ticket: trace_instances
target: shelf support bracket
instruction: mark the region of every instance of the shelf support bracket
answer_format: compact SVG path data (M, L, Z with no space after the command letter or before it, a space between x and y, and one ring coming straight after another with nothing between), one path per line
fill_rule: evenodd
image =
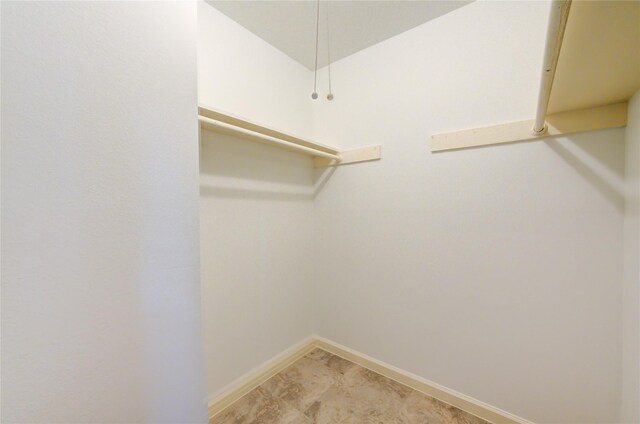
M314 157L314 166L317 168L328 167L363 162L379 160L381 159L381 145L373 145L364 147L340 151L339 154L342 160L338 161L322 157Z

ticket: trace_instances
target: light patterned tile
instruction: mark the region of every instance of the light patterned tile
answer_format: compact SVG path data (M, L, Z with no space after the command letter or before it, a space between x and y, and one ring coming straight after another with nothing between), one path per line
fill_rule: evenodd
M211 420L209 424L488 424L487 422L463 411L323 350L316 349L272 378Z
M300 413L299 413L290 421L286 423L289 424L312 424L312 421L305 416L304 414Z
M488 422L438 400L432 397L416 391L413 391L405 401L402 410L402 416L411 424L488 424Z
M351 397L351 394L345 391L340 387L332 386L318 399L313 402L305 411L305 415L315 424L348 424L361 422L361 413L358 409L361 405Z
M301 369L296 368L285 375L278 376L271 379L263 385L263 388L275 397L279 398L299 411L303 411L312 403L322 395L331 385L330 379L307 368Z
M307 419L302 413L289 406L281 400L271 396L259 387L251 392L235 403L229 408L211 419L208 424L309 424Z
M353 362L349 361L338 356L325 351L321 349L315 349L307 355L307 357L331 370L336 377L338 378L343 375L352 368L356 366Z
M305 411L305 415L315 424L410 424L400 414L400 409L401 405L394 406L387 402L380 402L376 403L369 401L363 401L360 397L359 393L353 391L342 386L334 386L327 391Z
M459 424L492 424L487 421L466 412L458 408L453 407L449 405L448 410L452 417L452 423Z
M359 366L357 366L346 375L343 384L354 396L358 400L362 402L374 404L392 404L400 406L412 391L412 389L386 377Z
M249 423L255 419L256 412L260 402L262 402L264 396L259 389L255 389L234 403L228 408L210 419L209 424L227 424L236 423L234 424Z
M404 402L412 391L412 389L386 377L359 366L357 366L347 373L344 380L344 389L349 393L351 398L358 404L357 410L363 422L370 423L402 423L406 422L401 413Z
M341 381L346 371L355 366L354 364L320 350L316 349L274 377L264 383L261 387L273 396L281 399L299 411L304 411L326 391L331 387Z

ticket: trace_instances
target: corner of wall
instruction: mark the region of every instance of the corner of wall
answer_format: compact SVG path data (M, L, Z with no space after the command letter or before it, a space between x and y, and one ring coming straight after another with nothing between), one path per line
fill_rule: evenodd
M249 143L207 131L201 131L200 196L201 279L207 394L215 393L232 381L313 332L315 308L309 286L313 285L313 170L311 158L258 143ZM211 5L201 1L198 5L198 102L304 137L311 134L311 102L312 72L240 25Z
M640 90L629 100L628 117L628 122L625 132L625 205L624 228L624 268L623 317L622 387L621 423L635 423L640 422L640 271Z

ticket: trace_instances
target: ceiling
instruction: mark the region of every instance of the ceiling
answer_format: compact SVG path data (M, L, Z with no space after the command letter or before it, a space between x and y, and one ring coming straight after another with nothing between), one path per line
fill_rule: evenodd
M588 108L625 101L640 88L640 1L625 1L607 0L597 1L573 0L561 50L549 105L549 113ZM318 68L328 64L327 39L327 15L329 19L330 50L333 62L464 6L472 1L459 0L427 1L386 0L382 1L352 0L320 1L319 53ZM261 0L227 1L207 0L208 3L247 29L311 70L315 67L316 4L314 0L267 1Z
M397 0L375 1L324 1L320 3L319 57L318 68L324 67L328 63L327 44L327 11L329 18L330 52L332 62L336 61L470 3L471 1L454 0L438 1L411 1ZM264 1L257 0L231 1L209 0L208 3L253 33L283 52L312 71L315 65L316 19L317 5L316 1Z
M549 113L588 108L621 102L630 98L640 87L640 1L573 1L571 7L559 58L549 105Z

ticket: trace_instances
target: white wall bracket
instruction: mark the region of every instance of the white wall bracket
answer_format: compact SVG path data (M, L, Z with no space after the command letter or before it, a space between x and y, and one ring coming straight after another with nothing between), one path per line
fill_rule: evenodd
M547 130L540 135L532 134L533 119L491 126L432 135L431 148L432 152L467 148L530 140L537 140L546 137L563 135L586 131L625 126L627 121L627 102L586 109L559 113L546 116L546 122Z
M626 125L626 103L624 103L547 115L548 106L556 70L571 6L571 0L552 0L551 4L539 92L535 119L442 134L432 136L431 151L440 151L538 139L549 136L567 134L590 130L607 128Z

